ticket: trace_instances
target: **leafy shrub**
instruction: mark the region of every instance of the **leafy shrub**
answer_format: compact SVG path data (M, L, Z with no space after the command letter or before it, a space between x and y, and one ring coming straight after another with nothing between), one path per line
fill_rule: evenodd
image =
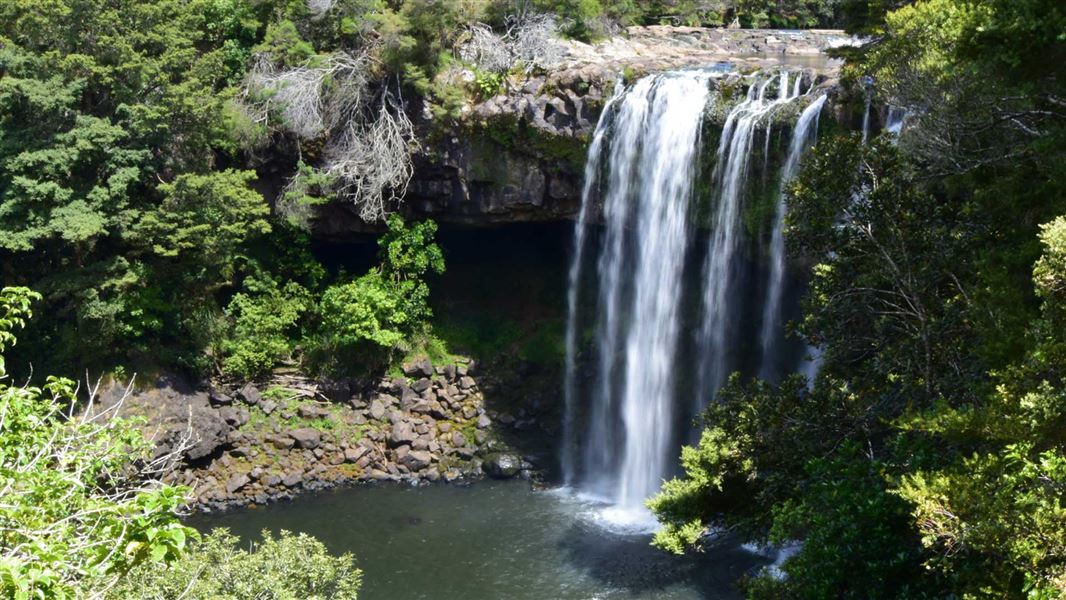
M327 338L331 346L355 346L367 342L389 349L401 345L413 317L402 310L402 299L396 294L393 286L389 285L378 270L373 270L351 283L332 286L323 294L319 308Z
M270 369L279 361L291 355L295 330L300 318L312 307L312 300L308 291L293 281L280 288L273 280L250 278L245 283L249 293L242 292L235 295L229 304L226 311L233 320L233 329L231 337L223 342L223 370L226 374L243 378L255 377Z
M331 556L321 542L305 534L293 534L283 530L277 538L264 530L262 542L247 550L239 550L239 540L224 530L216 530L191 546L189 556L164 568L148 565L134 570L124 582L108 595L113 599L140 598L147 600L175 600L179 598L225 600L356 600L361 581L361 571L355 567L353 558L347 554L337 557Z
M71 380L49 377L44 388L0 384L0 490L4 490L0 511L0 596L7 598L75 598L108 587L130 569L142 564L175 561L193 532L179 523L174 513L183 501L183 489L160 485L155 477L168 465L170 455L153 459L152 448L131 422L116 417L114 409L90 410L76 415L68 408L76 404L76 387ZM23 288L0 289L0 352L16 342L12 330L28 318L30 300L40 297Z
M431 273L442 273L444 269L443 256L439 247L432 241L437 227L433 221L425 221L408 227L398 215L388 217L388 231L379 239L381 265L351 283L331 286L324 292L319 306L325 347L318 350L328 352L361 349L369 352L390 354L393 349L403 348L426 329L432 312L428 304L429 287L424 277Z

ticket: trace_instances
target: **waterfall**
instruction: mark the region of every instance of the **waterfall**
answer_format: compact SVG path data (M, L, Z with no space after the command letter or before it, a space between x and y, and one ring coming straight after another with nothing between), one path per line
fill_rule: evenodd
M771 381L778 377L774 364L779 339L783 338L782 323L782 308L786 263L784 234L786 185L796 174L802 154L809 147L817 133L819 116L827 97L823 94L804 109L797 120L792 136L789 152L780 174L780 188L775 214L770 246L770 271L764 304L760 340L762 355L760 376Z
M870 120L872 101L872 92L867 90L864 103L864 111L862 123L862 143L866 144L869 138L870 126Z
M902 131L907 114L905 110L901 108L893 106L888 106L885 129L890 134L898 136Z
M766 91L774 80L768 79L760 85L752 85L745 100L732 109L727 116L718 146L715 177L719 191L710 242L703 269L704 290L702 323L699 348L703 364L697 379L697 388L693 396L695 410L701 407L722 384L734 366L729 346L733 338L736 304L730 301L734 288L736 258L742 234L741 208L751 154L752 142L757 125L775 109L791 101L795 95L788 93L788 72L782 72L778 82L779 93L774 100L766 101ZM798 94L798 87L792 91Z
M601 157L605 131L604 123L608 121L614 103L624 90L621 80L616 83L613 95L603 109L591 142L585 169L582 202L574 232L574 254L568 274L567 298L568 314L565 338L565 367L564 384L565 414L563 420L563 435L564 443L561 454L561 461L566 485L571 485L574 472L574 456L573 447L576 400L576 368L578 348L578 319L580 283L584 259L590 198L598 183L601 169Z
M568 276L564 436L562 464L566 484L611 505L602 514L616 524L639 525L654 523L643 503L675 469L679 445L688 432L678 427L697 413L734 366L729 346L737 310L734 293L735 270L744 238L742 220L750 158L759 149L770 152L770 117L800 96L801 82L786 71L768 78L756 76L742 101L728 111L717 147L713 173L701 173L704 120L720 74L709 70L688 70L648 76L623 89L620 85L604 110L591 141L580 210L574 233L574 252ZM825 97L817 99L799 116L790 154L780 178L791 177ZM595 267L595 289L584 290L584 271ZM703 226L710 230L707 249L693 242ZM588 353L580 351L588 329L593 333ZM579 368L593 369L592 378L578 377ZM694 380L700 388L695 395L685 391ZM757 131L767 137L755 146ZM681 350L694 345L695 353Z

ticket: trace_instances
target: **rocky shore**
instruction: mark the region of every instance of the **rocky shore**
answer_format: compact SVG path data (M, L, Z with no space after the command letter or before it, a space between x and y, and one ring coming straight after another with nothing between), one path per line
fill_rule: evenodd
M534 477L536 459L515 453L501 438L501 432L513 428L529 428L530 420L487 409L470 361L435 366L425 359L404 366L403 374L366 383L354 380L314 381L294 375L278 376L263 384L247 384L235 390L222 387L195 390L176 378L162 377L152 388L136 391L123 400L122 415L144 417L144 432L156 442L159 455L183 447L181 461L163 480L192 488L191 509L207 512L289 499L302 492L372 481L397 481L416 485L437 482L457 482L488 476L497 478ZM100 397L105 406L121 400L124 389L115 385Z

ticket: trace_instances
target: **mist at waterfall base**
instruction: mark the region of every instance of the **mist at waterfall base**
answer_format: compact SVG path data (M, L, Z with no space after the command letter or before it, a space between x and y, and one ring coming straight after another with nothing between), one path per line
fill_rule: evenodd
M643 503L676 471L680 445L697 441L693 420L733 371L777 381L789 372L813 370L806 357L813 352L785 334L784 324L796 316L801 279L788 272L785 254L783 185L797 172L799 160L816 133L825 95L810 96L811 82L803 74L784 71L750 77L745 98L732 103L721 126L704 117L715 102L721 71L688 70L649 76L626 88L619 86L604 111L590 147L582 208L575 228L573 259L569 273L564 435L562 465L567 488L604 505L600 515L609 528L650 532L657 524ZM751 232L751 204L771 197L768 226ZM774 117L786 111L793 116L787 125Z

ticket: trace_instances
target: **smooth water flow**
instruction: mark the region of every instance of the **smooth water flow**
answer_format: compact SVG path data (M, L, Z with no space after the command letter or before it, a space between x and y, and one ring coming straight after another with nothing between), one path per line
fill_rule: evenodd
M680 442L692 433L679 427L704 407L737 364L735 348L742 313L736 290L742 245L752 240L745 232L743 218L753 155L764 152L763 174L771 168L772 117L800 97L803 76L783 71L768 77L755 77L743 99L728 111L717 143L713 173L701 173L706 115L722 72L695 70L652 75L616 92L602 114L590 147L581 209L574 235L575 249L569 275L565 394L567 403L562 458L565 484L608 504L602 515L615 525L645 529L655 525L644 503L674 470ZM781 206L773 224L769 297L763 298L766 327L780 329L786 277ZM777 177L785 181L793 175L817 124L817 116L826 98L820 97L799 114L785 164ZM595 275L595 303L589 288L585 303L585 275ZM701 232L709 232L705 248L698 242ZM579 378L579 366L591 376Z
M797 173L802 154L813 142L816 135L820 114L827 98L823 94L805 108L796 122L788 154L780 175L780 190L775 212L774 222L770 245L770 269L764 306L760 339L762 355L760 376L767 379L775 379L779 374L773 372L773 357L784 336L782 321L786 263L786 253L784 235L786 205L785 201L787 184Z
M583 200L574 232L574 256L568 274L567 303L567 327L565 336L566 368L564 377L565 413L563 421L564 440L572 440L575 421L575 370L573 366L576 362L578 347L578 308L580 287L581 267L583 263L590 202ZM583 199L588 198L598 184L601 165L601 156L606 129L603 126L604 121L611 113L613 105L625 89L619 80L612 97L605 106L590 145L584 176ZM571 464L573 460L573 444L563 444L561 460L563 464ZM572 470L568 470L564 473L566 485L571 485Z
M758 85L753 84L749 89L747 98L731 110L726 119L718 146L715 177L719 189L710 243L703 270L704 284L703 318L699 349L703 364L694 397L698 408L710 399L735 366L730 346L736 323L736 303L730 301L734 290L736 259L742 235L741 209L748 178L753 139L758 126L764 122L768 128L768 118L774 110L791 101L798 93L798 87L788 94L789 73L782 71L778 83L778 95L772 100L766 100L767 90L774 80L768 79Z

